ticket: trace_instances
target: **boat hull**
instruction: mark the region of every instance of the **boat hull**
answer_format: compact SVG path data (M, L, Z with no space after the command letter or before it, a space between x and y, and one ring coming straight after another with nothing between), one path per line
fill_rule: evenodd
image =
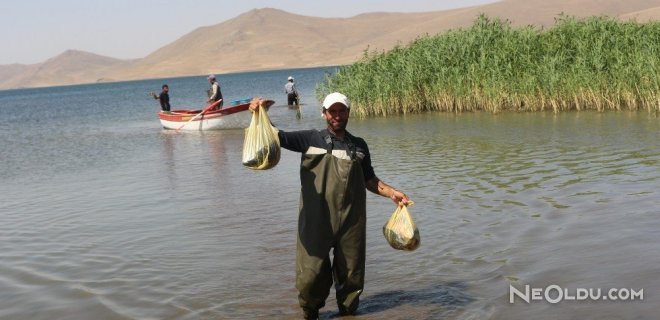
M233 105L216 110L208 111L202 115L196 116L203 110L174 110L169 112L163 111L159 112L159 116L162 126L166 129L193 131L199 131L246 128L249 124L252 116L248 109L250 103L243 100L241 104ZM275 102L272 100L266 100L265 108L268 108Z

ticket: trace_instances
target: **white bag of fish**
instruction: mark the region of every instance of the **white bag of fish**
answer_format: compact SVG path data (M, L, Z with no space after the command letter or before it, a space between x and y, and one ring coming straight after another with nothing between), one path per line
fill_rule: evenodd
M397 208L383 227L383 233L387 241L392 248L399 250L412 251L418 248L420 244L420 235L417 227L407 207L413 204L411 201L408 205L399 204Z
M249 126L245 131L245 135L242 158L242 164L251 169L260 170L264 170L272 168L280 161L281 148L278 136L278 131L271 123L266 108L260 105L257 112L253 112L251 122Z

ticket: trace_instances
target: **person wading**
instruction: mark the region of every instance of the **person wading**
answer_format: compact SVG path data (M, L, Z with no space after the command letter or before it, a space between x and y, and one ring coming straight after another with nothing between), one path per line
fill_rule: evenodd
M294 78L290 75L287 82L284 87L285 88L285 92L287 95L287 102L289 106L294 105L298 106L299 104L298 92L294 82Z
M328 296L334 280L338 308L341 315L350 315L356 312L364 285L366 240L366 190L391 199L395 203L407 204L410 200L406 195L379 179L372 168L370 154L366 141L346 131L350 110L350 104L347 97L340 93L331 93L323 101L322 114L328 123L325 130L309 130L286 132L279 130L278 135L282 148L301 153L300 179L301 187L296 258L296 287L299 292L299 303L306 319L316 319ZM257 112L262 99L254 99L249 107L252 112Z
M157 95L156 93L152 92L150 94L154 99L159 100L161 107L162 111L169 112L171 107L170 105L169 92L169 88L167 84L163 84L161 93Z

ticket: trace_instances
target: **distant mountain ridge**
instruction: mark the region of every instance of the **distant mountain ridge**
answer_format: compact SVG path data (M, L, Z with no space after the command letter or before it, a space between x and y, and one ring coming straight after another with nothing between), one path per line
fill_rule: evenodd
M449 29L469 26L480 13L508 19L515 25L532 25L545 26L551 25L560 13L577 16L606 15L623 19L635 19L639 21L660 20L660 0L580 0L504 0L486 5L442 11L418 13L367 13L348 18L323 18L298 15L275 9L253 9L232 19L213 25L198 28L143 58L131 60L121 60L81 51L69 50L42 63L28 65L16 64L0 66L0 89L49 86L157 78L276 69L338 65L351 63L360 58L365 50L388 50L398 44L404 45L422 35L438 33Z
M98 76L109 72L113 68L122 67L130 61L124 60L116 59L82 51L72 50L68 50L63 53L42 63L27 65L14 64L7 66L0 66L0 75L3 79L0 83L0 88L38 87L91 82L90 79L95 79L99 80ZM8 72L9 76L4 74L4 67L8 67Z

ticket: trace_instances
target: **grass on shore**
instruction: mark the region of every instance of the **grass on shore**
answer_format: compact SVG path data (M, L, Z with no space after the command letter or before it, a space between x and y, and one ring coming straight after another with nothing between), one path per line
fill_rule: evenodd
M513 28L510 22L481 15L470 28L452 30L433 36L420 37L405 47L398 46L387 52L365 52L363 58L354 64L341 67L317 86L316 93L321 100L329 92L338 91L347 95L352 103L352 114L360 117L431 111L461 112L481 110L496 113L502 111L632 110L660 111L660 21L641 23L630 21L620 21L607 17L576 18L562 15L557 18L554 26L546 30L531 26Z

